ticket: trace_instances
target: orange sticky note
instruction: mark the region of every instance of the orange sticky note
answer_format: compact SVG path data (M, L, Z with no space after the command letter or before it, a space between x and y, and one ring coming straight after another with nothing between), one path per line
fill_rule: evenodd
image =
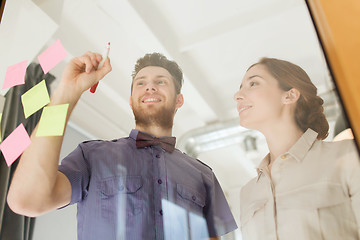
M24 84L25 82L25 77L27 65L28 61L26 60L23 61L18 63L10 66L7 69L4 80L2 89L4 89L12 87L18 85Z
M42 53L38 56L38 59L44 73L45 74L54 67L67 56L67 53L60 41L59 39L56 41L48 48Z
M0 149L2 152L6 162L9 167L25 150L31 143L30 137L29 136L25 128L22 123L0 144Z

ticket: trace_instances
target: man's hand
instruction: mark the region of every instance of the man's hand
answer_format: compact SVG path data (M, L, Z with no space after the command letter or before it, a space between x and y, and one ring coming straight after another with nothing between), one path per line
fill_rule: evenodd
M102 58L101 54L90 52L86 52L83 56L74 58L68 63L64 70L61 82L60 83L60 87L64 89L69 95L75 99L80 98L81 94L103 78L107 74L112 70L109 58L107 58L102 68L97 70L97 68Z

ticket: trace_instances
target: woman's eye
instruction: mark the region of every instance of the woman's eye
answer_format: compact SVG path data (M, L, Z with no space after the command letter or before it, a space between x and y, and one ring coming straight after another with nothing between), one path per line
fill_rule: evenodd
M249 83L251 87L257 85L257 83L252 81L252 82Z
M142 82L138 82L137 85L140 86L144 85L144 83Z
M159 80L158 83L159 84L163 84L166 83L162 80Z

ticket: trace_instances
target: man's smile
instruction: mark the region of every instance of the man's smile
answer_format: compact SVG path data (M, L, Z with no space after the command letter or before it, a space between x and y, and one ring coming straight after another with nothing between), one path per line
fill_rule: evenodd
M147 96L143 98L142 101L144 103L154 103L161 102L161 99L158 97L151 96Z

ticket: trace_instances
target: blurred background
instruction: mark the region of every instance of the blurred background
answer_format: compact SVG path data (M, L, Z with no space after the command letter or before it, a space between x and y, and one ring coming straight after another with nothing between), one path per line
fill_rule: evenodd
M343 115L319 42L304 0L234 0L220 1L212 0L182 1L148 0L7 0L0 30L1 38L0 78L5 75L6 67L26 59L37 63L37 56L59 38L68 53L67 58L50 71L56 78L50 88L55 88L61 77L61 73L67 61L88 51L103 52L107 43L111 42L110 57L113 71L101 81L95 94L85 93L74 110L67 128L61 157L65 156L75 148L79 142L89 139L113 139L127 136L134 125L134 119L129 105L131 76L135 62L146 53L159 52L176 61L182 69L185 76L183 90L185 103L175 116L173 135L177 137L177 148L201 160L213 169L225 193L239 226L239 194L241 187L256 175L256 166L267 153L266 142L260 133L240 127L233 95L238 89L247 68L264 56L284 59L299 65L305 70L318 88L318 94L324 99L325 112L330 125L329 141L333 140L336 121ZM76 205L37 218L33 239L76 239ZM226 239L241 239L240 230L223 238Z

